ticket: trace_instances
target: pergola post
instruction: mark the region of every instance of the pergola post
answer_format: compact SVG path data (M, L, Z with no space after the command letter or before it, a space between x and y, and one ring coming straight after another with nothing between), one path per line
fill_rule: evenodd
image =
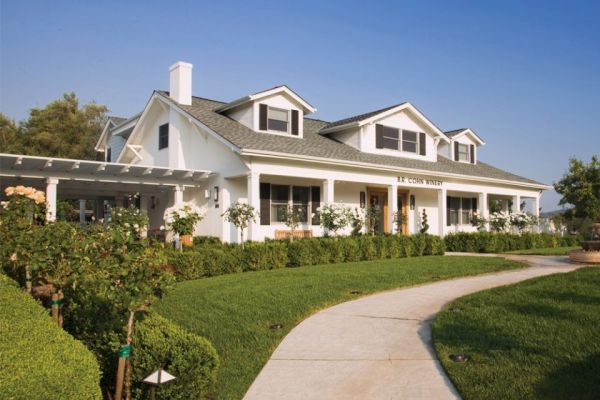
M182 204L183 202L183 195L184 187L180 185L176 185L173 189L173 205L178 206Z
M534 232L539 233L540 231L540 223L539 219L540 213L540 198L541 194L540 192L533 200L533 214L536 218L537 223L536 224L534 228Z
M50 177L46 180L47 185L46 188L46 221L56 221L57 199L57 185L60 179L56 178Z
M479 193L479 200L478 198L479 206L480 218L484 219L486 221L484 225L486 231L489 231L489 211L488 198L488 194L484 192L480 192L482 193Z
M85 224L86 221L85 216L86 204L86 200L84 199L79 199L79 221L81 224Z

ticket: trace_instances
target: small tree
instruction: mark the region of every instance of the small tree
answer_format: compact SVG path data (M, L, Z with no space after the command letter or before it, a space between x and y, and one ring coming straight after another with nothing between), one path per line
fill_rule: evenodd
M352 236L356 236L360 235L365 224L366 218L366 208L355 208L354 211L349 213L349 217L350 225L352 229L351 234Z
M425 208L423 208L421 219L421 226L420 233L423 234L427 234L429 229L428 218L427 213Z
M380 205L372 204L366 207L366 214L365 218L369 233L373 236L375 235L376 228L379 221Z
M236 202L236 203L229 207L222 215L226 221L231 223L235 226L240 230L241 239L241 243L242 249L244 246L244 236L243 232L247 227L250 222L255 222L257 217L258 217L258 213L253 206L245 203Z
M406 218L406 216L401 209L397 210L394 214L394 222L396 226L396 230L397 234L403 234L403 229L406 223L407 223Z
M288 205L283 211L283 217L285 225L291 230L290 240L293 241L295 229L299 226L300 222L305 219L305 210L300 207L295 208L291 205Z

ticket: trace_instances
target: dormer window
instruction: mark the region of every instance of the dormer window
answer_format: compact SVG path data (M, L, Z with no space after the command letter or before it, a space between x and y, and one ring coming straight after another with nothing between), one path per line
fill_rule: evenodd
M424 133L400 129L377 124L376 127L376 148L381 149L388 149L417 154L422 155L426 155L426 138Z
M475 163L475 146L471 144L466 144L455 142L454 145L454 157L455 161L463 162L468 163Z
M283 109L269 106L265 104L260 104L259 109L259 130L269 132L283 134L290 134L294 136L299 136L299 111L294 109L290 110Z
M281 132L288 132L288 114L289 114L288 110L278 109L279 108L268 107L268 122L267 126L268 130L276 131Z

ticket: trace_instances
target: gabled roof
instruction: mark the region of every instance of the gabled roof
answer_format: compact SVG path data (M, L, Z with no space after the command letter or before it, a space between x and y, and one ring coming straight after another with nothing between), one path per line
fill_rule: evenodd
M544 184L504 171L482 162L476 164L458 163L438 155L437 162L367 153L345 144L331 139L321 134L324 127L328 126L329 122L304 117L304 133L301 139L258 132L219 112L226 103L198 97L192 97L192 104L188 106L179 104L171 100L167 91L155 91L164 101L183 110L186 114L195 119L227 142L241 154L284 155L288 158L298 158L310 160L320 160L338 164L344 163L358 166L397 169L404 169L449 175L460 175L468 177L494 180L534 186L541 189L546 188Z
M284 93L301 105L305 114L315 113L316 109L288 87L285 85L280 85L275 87L246 96L225 104L218 109L217 112L222 112L239 106L249 102L258 100L275 94Z
M398 104L374 111L358 115L333 122L326 125L320 132L324 134L354 127L358 127L375 122L388 116L404 110L407 110L413 113L418 119L432 130L438 137L447 142L448 142L447 136L431 121L415 107L409 102L405 102Z
M446 136L447 136L452 139L456 139L456 138L466 134L466 135L470 135L479 145L485 145L485 141L478 136L474 131L469 128L460 128L462 129L458 129L444 132Z

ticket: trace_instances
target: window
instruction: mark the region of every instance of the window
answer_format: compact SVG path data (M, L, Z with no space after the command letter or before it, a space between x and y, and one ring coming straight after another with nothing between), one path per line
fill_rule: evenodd
M447 226L456 225L470 225L475 211L477 210L477 198L469 198L455 197L447 196Z
M268 130L283 132L288 132L288 111L286 110L269 107L268 110L268 125L267 123Z
M469 162L470 160L470 152L469 145L465 144L458 143L458 160L461 161Z
M418 136L417 132L404 130L402 132L402 151L408 152L417 153L418 149Z
M112 154L111 156L111 148L109 147L107 147L106 154L106 159L105 161L109 162L113 161L111 159Z
M169 124L164 124L160 126L159 127L159 138L158 149L160 150L168 147L169 143Z
M296 211L301 209L301 215L300 222L304 223L308 222L309 208L309 196L310 192L309 187L298 187L294 186L292 189L292 193L293 209Z
M376 127L376 148L388 149L425 155L425 135L426 134L408 130L403 130L378 124ZM422 149L422 153L418 152Z
M271 222L284 222L285 220L284 216L289 202L289 186L285 185L271 185Z

